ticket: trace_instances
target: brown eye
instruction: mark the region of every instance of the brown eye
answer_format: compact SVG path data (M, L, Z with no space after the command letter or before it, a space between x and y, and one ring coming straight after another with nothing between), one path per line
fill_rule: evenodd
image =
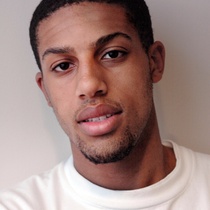
M67 70L68 69L70 64L66 62L67 63L62 63L59 65L60 69L65 70Z
M113 50L108 52L103 56L103 59L112 59L119 58L125 55L126 53L127 52L117 50Z
M109 57L112 58L117 58L119 55L119 51L112 51L108 53Z
M57 66L52 69L55 71L65 71L71 68L72 66L73 65L69 62L63 62L57 65Z

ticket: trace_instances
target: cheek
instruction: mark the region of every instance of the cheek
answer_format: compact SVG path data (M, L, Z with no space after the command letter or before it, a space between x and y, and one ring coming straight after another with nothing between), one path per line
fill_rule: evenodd
M70 83L63 81L58 79L58 80L52 78L51 80L49 77L48 81L45 82L46 89L48 94L51 99L52 103L57 104L64 103L66 101L67 103L69 99L70 100L72 96L72 88L70 84Z
M74 132L75 120L75 107L74 100L71 99L67 94L63 93L61 94L63 95L59 94L53 97L52 107L58 121L60 125L64 131L67 135L67 136L71 137Z
M62 118L68 115L68 116L72 116L73 114L72 115L75 105L75 98L73 98L73 89L71 86L71 85L62 84L54 80L55 81L50 81L46 82L46 89L48 97L51 103L52 107L55 112L57 116L57 117Z
M132 98L136 99L140 97L147 97L147 95L151 93L152 85L152 81L150 77L149 69L141 70L143 69L131 69L133 70L129 70L123 74L116 75L115 78L116 78L113 82L112 86L113 86L117 94L116 95L123 93L121 94L125 96L124 97Z
M151 108L152 102L152 82L149 74L147 70L146 69L144 74L137 73L134 75L128 75L124 81L125 82L118 82L116 93L119 93L121 90L121 94L117 94L120 98L121 102L125 107L130 116L136 116L142 117L143 115L147 115L148 111L149 113Z

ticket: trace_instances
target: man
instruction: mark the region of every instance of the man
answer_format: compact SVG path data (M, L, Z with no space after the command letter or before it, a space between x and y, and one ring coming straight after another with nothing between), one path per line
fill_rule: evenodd
M134 0L88 0L43 0L36 9L31 22L30 31L31 44L40 71L36 76L36 81L44 94L49 105L54 111L61 126L69 137L72 149L72 156L67 161L60 164L52 170L41 175L32 177L15 188L0 195L0 209L25 209L53 210L74 209L165 209L200 209L204 210L210 208L210 159L208 155L199 154L170 142L161 143L154 106L152 86L161 79L164 68L164 45L160 42L154 42L149 11L144 1Z

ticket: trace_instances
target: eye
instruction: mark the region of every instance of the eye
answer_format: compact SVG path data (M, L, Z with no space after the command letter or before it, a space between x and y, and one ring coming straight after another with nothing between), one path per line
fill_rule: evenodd
M123 57L126 53L127 55L127 52L118 50L114 50L107 52L103 57L103 59L114 59Z
M66 71L73 67L74 65L72 63L68 62L63 62L57 65L53 68L53 71L58 71L59 72Z

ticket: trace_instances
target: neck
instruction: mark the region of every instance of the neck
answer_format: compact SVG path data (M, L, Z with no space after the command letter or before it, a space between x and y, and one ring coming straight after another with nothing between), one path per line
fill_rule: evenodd
M122 160L114 163L102 164L95 165L88 160L72 145L72 152L73 150L75 168L80 174L93 183L102 187L115 190L130 190L142 188L153 184L161 180L171 172L175 166L175 159L174 154L172 149L164 147L161 143L159 132L157 124L156 116L154 116L155 120L151 129L151 125L149 129L150 131L150 136L142 140L132 151L129 155Z

